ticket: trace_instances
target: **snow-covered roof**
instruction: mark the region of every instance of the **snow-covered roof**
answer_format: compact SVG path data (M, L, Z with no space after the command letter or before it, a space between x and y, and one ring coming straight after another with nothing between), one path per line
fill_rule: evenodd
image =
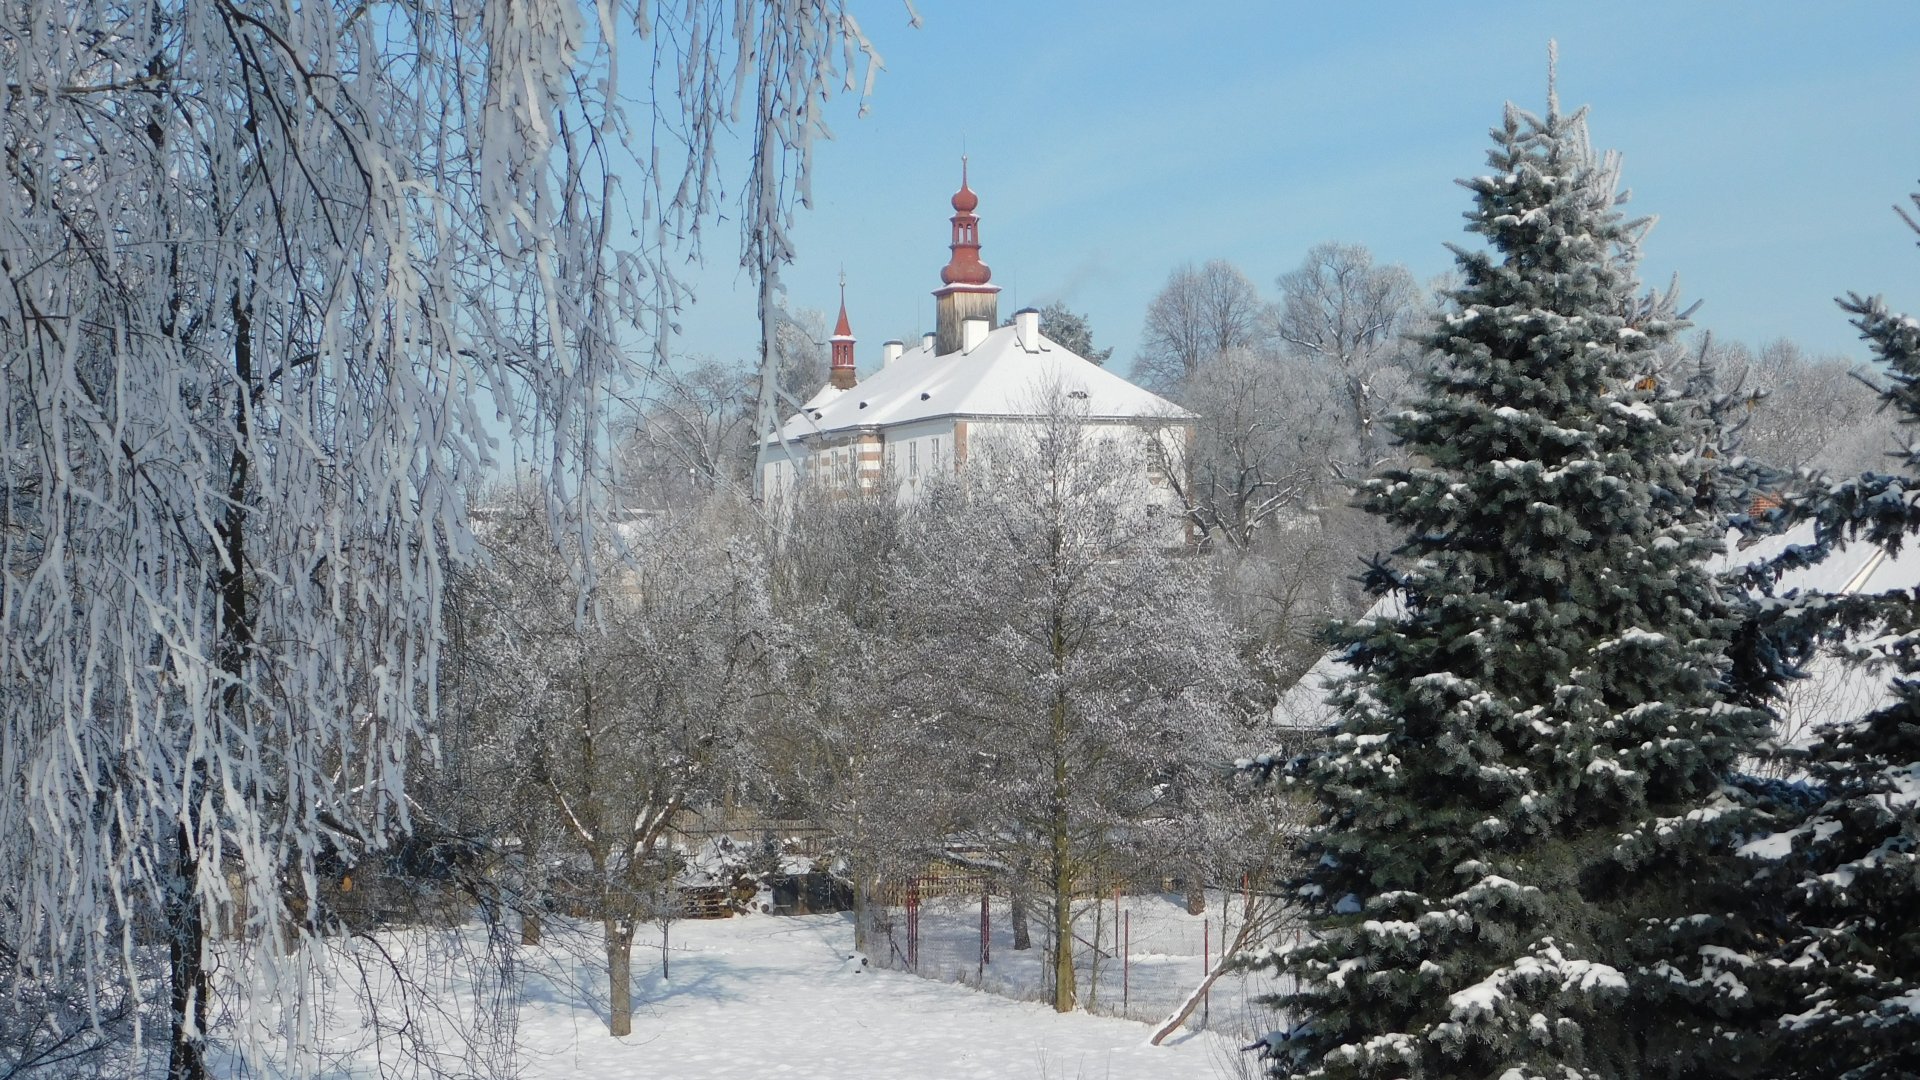
M803 414L807 414L824 409L827 405L848 392L829 383L822 386L802 407Z
M1861 716L1891 701L1890 672L1884 665L1862 665L1823 652L1807 665L1805 678L1786 682L1774 707L1778 715L1776 738L1787 744L1805 744L1816 727ZM1858 541L1816 565L1785 575L1777 592L1789 589L1845 595L1900 593L1910 594L1920 583L1920 547L1905 544L1898 555L1888 555L1884 548ZM1814 525L1807 523L1774 537L1770 537L1734 554L1728 565L1752 565L1779 554L1789 546L1812 544Z
M1777 591L1795 590L1840 594L1881 593L1909 590L1920 584L1920 548L1908 543L1897 556L1888 556L1884 549L1870 543L1856 542L1820 563L1794 571L1783 578ZM1791 546L1813 544L1814 524L1807 522L1776 536L1766 537L1746 548L1733 551L1724 564L1728 567L1752 566L1779 555Z
M1820 655L1807 666L1806 678L1788 682L1775 706L1779 714L1779 736L1786 741L1803 741L1812 729L1832 721L1860 716L1889 699L1888 671L1846 662L1832 655ZM1909 592L1920 586L1920 545L1906 545L1896 557L1869 543L1856 543L1834 553L1822 563L1786 574L1776 591L1777 595L1792 590L1841 594ZM1337 715L1324 699L1334 682L1352 669L1328 652L1282 696L1274 711L1274 719L1285 728L1319 729L1333 722ZM1714 561L1716 571L1754 565L1778 555L1788 547L1813 543L1813 523L1806 523L1743 548L1734 548L1735 537L1729 536L1729 553ZM1386 597L1376 604L1369 615L1391 614L1400 602L1397 597Z
M1072 396L1089 420L1191 419L1193 414L1091 362L1038 332L1024 342L1016 325L993 328L973 350L934 355L932 346L922 343L844 392L825 388L784 424L780 436L766 440L770 443L858 429L896 425L938 417L1031 417L1039 413L1044 396L1055 386Z

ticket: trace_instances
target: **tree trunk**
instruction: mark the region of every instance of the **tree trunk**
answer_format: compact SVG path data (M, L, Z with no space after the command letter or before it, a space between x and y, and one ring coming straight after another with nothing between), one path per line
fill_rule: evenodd
M1065 830L1063 826L1056 829L1054 840L1053 886L1054 890L1052 919L1054 944L1053 966L1055 983L1053 1005L1057 1012L1068 1012L1074 1009L1077 989L1073 957L1072 892L1072 867L1067 855Z
M1052 928L1053 936L1054 1006L1057 1012L1068 1012L1074 1009L1077 989L1073 957L1072 899L1074 882L1071 843L1065 796L1067 771L1065 758L1057 756L1054 765L1055 795L1050 824L1050 866L1053 894ZM1056 705L1057 713L1064 714L1064 706Z
M169 938L170 1012L170 1042L168 1080L206 1080L205 1035L208 1011L209 981L204 963L205 921L193 884L197 871L196 861L188 855L192 845L185 826L177 828L172 889L167 917Z
M1013 886L1010 902L1010 919L1012 927L1013 948L1017 951L1031 950L1029 906L1026 881L1016 881Z
M235 292L229 299L234 322L234 369L238 385L233 410L235 441L229 453L227 484L228 507L216 530L223 558L215 574L221 609L218 633L220 668L228 677L217 712L230 717L244 709L242 682L252 647L253 615L247 586L247 516L252 494L250 453L251 393L255 387L252 368L251 310ZM201 858L220 859L218 845L197 855L187 823L176 828L172 891L168 905L170 1004L169 1080L206 1080L205 1046L210 982L205 965L208 938L206 914L196 888ZM191 808L207 782L205 758L194 761L185 807ZM222 730L222 717L215 714L212 730Z
M849 859L848 869L851 883L854 929L854 951L862 955L870 955L870 938L868 921L869 892L867 875L856 860Z
M1054 1006L1057 1012L1068 1012L1074 1009L1077 989L1073 960L1072 900L1074 881L1069 810L1069 711L1063 682L1056 684L1051 709L1052 792L1049 807L1050 868L1053 888L1054 986ZM1052 624L1051 644L1056 678L1064 675L1068 653L1063 619L1056 610Z
M634 921L630 919L604 919L606 950L609 968L609 1024L610 1034L617 1037L630 1035L632 1030L631 969L631 947L634 931Z
M537 832L530 828L523 834L522 857L522 871L519 881L519 902L521 925L521 945L536 946L541 944L544 930L542 908L547 899L548 887L546 861L541 852Z

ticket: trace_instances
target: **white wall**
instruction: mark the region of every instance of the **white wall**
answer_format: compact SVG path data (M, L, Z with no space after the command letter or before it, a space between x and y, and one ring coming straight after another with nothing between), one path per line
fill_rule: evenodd
M1127 488L1143 512L1151 508L1177 520L1180 509L1162 464L1167 462L1175 473L1185 473L1189 423L1160 421L1146 424L1117 420L1087 420L1090 453L1136 475L1141 482ZM891 483L903 503L918 498L932 480L956 475L956 421L952 418L936 418L887 428L882 431L882 484ZM760 473L762 496L770 502L790 497L804 470L813 479L838 478L850 488L857 482L859 444L855 435L842 435L830 441L815 437L762 447ZM974 477L993 482L995 445L1009 446L1030 438L1040 421L1012 420L966 420L967 472ZM1161 450L1151 455L1149 440L1157 440Z

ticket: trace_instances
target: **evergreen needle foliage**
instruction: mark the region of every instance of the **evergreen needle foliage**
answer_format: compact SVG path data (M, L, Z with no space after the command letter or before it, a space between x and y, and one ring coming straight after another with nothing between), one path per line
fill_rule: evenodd
M1809 808L1778 835L1747 849L1764 860L1756 906L1781 913L1783 939L1770 967L1779 1029L1772 1076L1862 1079L1920 1076L1920 934L1912 914L1920 909L1920 643L1915 597L1909 592L1852 597L1812 597L1799 606L1831 624L1875 635L1896 669L1890 702L1865 716L1826 729L1803 762L1816 795ZM1830 488L1802 509L1816 517L1821 551L1850 537L1876 543L1895 554L1920 527L1912 492L1920 471L1920 453L1910 443L1901 455L1901 475L1869 474ZM1886 368L1883 398L1909 424L1920 418L1920 320L1891 312L1880 299L1852 295L1841 302Z
M1728 933L1723 892L1736 879L1727 837L1753 813L1725 780L1766 731L1763 713L1731 704L1725 653L1737 612L1704 563L1722 544L1710 412L1664 372L1660 349L1681 325L1670 293L1641 296L1633 270L1646 222L1621 215L1617 155L1592 152L1583 110L1566 116L1551 103L1544 119L1508 105L1485 175L1462 182L1475 196L1468 227L1488 248L1455 251L1463 283L1427 343L1439 356L1422 400L1392 423L1410 463L1365 483L1362 501L1408 536L1395 561L1372 566L1367 583L1386 603L1335 633L1355 673L1334 696L1341 716L1325 751L1296 768L1323 806L1298 886L1314 931L1271 959L1299 988L1280 1002L1294 1027L1268 1044L1278 1074L1323 1077L1596 1077L1683 1074L1711 1042L1728 972L1745 957L1703 945Z

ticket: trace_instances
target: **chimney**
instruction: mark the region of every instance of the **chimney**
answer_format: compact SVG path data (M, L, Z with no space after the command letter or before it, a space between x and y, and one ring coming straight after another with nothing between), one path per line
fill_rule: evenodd
M936 346L936 333L925 333L922 337L922 347L930 353L934 353Z
M944 286L936 292L936 355L946 355L966 348L963 325L968 319L986 319L990 327L997 319L997 295L1001 287L990 284L990 268L979 259L980 246L977 217L973 212L980 201L967 182L966 160L963 156L963 177L961 189L953 196L951 259L941 273Z
M984 342L991 328L991 321L987 317L973 316L965 319L962 324L962 352L970 353Z
M890 366L898 360L904 351L904 343L898 340L889 340L883 344L883 366Z
M1021 348L1028 352L1040 352L1040 313L1036 309L1029 307L1016 312L1013 318L1017 340Z

